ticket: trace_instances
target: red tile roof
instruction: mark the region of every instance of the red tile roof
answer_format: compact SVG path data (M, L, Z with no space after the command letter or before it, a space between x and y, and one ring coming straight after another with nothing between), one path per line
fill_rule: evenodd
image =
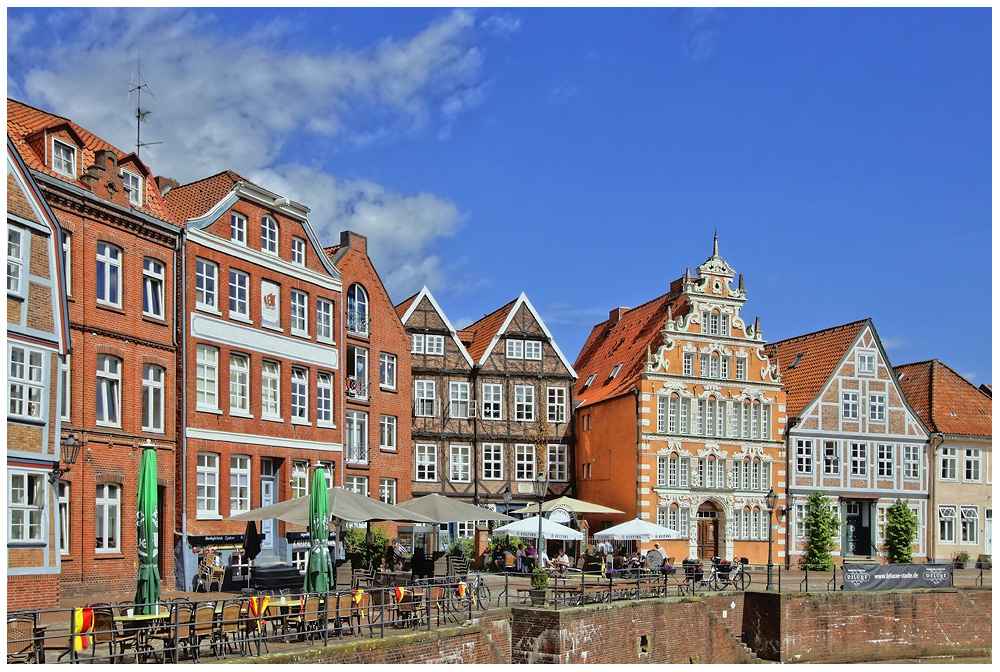
M412 303L421 292L417 292L400 303L395 306L396 313L400 317L401 321Z
M515 299L477 321L459 332L460 340L465 341L465 332L471 332L472 336L471 342L467 343L467 350L473 361L478 363L506 320L516 300Z
M910 405L919 415L930 431L948 434L975 436L992 436L992 398L942 362L935 360L902 365L894 367L900 386Z
M168 213L172 220L179 225L183 225L187 219L203 215L224 198L238 182L250 182L237 173L228 170L218 174L184 185L176 187L168 191L163 197Z
M778 364L785 393L787 418L794 418L818 395L861 332L871 321L867 318L855 322L772 343L765 346L765 352L772 364Z

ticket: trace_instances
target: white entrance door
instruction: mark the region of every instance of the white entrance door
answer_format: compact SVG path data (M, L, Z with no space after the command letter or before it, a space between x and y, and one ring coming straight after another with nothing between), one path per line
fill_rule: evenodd
M991 526L992 520L992 508L985 508L984 549L984 553L987 555L992 555L991 547L992 545L992 530Z
M272 459L266 458L261 459L261 506L267 506L275 503L275 497L276 475L274 472L274 463ZM264 536L264 539L261 545L261 549L273 550L276 530L276 519L262 521L261 526L261 531Z

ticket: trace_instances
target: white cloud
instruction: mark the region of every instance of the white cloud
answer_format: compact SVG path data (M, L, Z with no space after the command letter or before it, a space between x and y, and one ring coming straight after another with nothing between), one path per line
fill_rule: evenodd
M907 343L905 339L897 337L887 337L881 339L882 346L887 350L891 350L897 348L907 345Z
M967 372L960 375L970 382L974 382L976 380L977 374L976 372Z
M485 19L482 23L484 29L496 35L503 36L508 36L520 30L521 23L520 17L508 14L493 14Z

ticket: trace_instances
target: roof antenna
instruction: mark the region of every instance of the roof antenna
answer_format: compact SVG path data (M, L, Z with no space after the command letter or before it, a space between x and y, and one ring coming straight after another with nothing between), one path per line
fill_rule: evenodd
M136 140L136 154L138 158L141 148L157 144L162 144L162 142L147 142L145 143L141 141L141 124L146 121L146 117L151 114L150 110L143 109L141 105L141 93L143 89L146 89L149 95L155 100L155 98L142 77L141 72L141 46L138 48L137 71L136 79L138 83L134 85L131 80L129 83L129 98L132 92L137 92L137 103L135 115L137 121Z

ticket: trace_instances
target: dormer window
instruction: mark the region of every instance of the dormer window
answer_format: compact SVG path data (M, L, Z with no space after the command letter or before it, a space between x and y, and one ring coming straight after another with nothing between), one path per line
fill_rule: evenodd
M622 367L622 363L620 363L615 365L609 377L611 379L615 379L618 374L620 370Z
M268 216L264 216L261 221L261 251L276 255L278 254L278 227L274 220Z
M127 192L130 204L137 207L142 207L144 201L142 185L142 178L137 174L127 170L122 169L121 173L122 177L123 186Z
M233 212L231 215L231 241L240 245L246 245L246 217L241 214Z
M57 140L53 139L52 156L52 168L57 172L70 177L76 177L76 148L70 145Z
M591 374L587 379L582 389L585 389L589 387L593 382L596 376L596 374Z

